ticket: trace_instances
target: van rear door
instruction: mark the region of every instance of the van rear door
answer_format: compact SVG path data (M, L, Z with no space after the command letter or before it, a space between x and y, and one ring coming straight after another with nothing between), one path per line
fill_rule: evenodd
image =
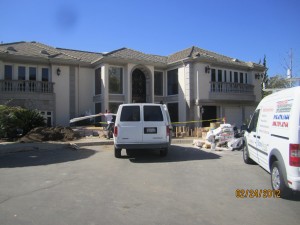
M167 139L167 128L166 124L167 118L165 118L165 113L162 112L162 108L161 105L144 105L143 108L143 115L144 121L142 135L143 133L143 142L145 143L160 142L168 142Z
M140 105L134 105L128 106L130 105L126 105L122 107L121 111L120 120L118 124L118 142L120 143L124 142L129 143L140 143L142 142L143 134Z

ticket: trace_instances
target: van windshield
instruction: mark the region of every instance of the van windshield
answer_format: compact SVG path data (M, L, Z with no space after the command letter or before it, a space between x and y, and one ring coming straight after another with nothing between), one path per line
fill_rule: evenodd
M126 121L140 121L140 107L138 106L124 106L122 109L120 120L121 121L125 122Z
M144 106L144 121L163 121L163 117L162 113L161 108L160 106Z

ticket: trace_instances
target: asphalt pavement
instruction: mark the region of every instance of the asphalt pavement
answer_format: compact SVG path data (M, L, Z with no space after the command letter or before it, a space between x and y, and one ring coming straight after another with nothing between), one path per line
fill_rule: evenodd
M231 224L247 224L298 225L300 220L299 207L299 195L292 199L282 199L271 196L267 197L241 198L236 196L237 190L270 190L270 175L257 165L247 165L242 162L242 152L234 151L212 152L208 150L196 148L189 144L174 144L166 157L160 157L158 152L149 151L137 152L129 157L122 149L122 158L118 159L114 157L112 145L105 145L83 146L79 148L73 148L65 144L47 144L53 147L48 149L41 146L37 149L0 155L0 225L19 224L41 224L45 225L62 224L82 225L109 224L129 224L133 225L150 224L166 224L179 225L206 224L210 225Z

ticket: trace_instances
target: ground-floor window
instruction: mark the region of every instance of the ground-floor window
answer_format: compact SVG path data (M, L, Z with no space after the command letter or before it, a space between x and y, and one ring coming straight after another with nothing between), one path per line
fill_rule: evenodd
M110 102L109 105L109 110L108 111L112 113L117 113L117 111L120 104L121 106L122 102Z
M47 127L51 127L53 124L53 113L50 111L41 111L41 114L44 118L45 122L47 126Z
M101 113L102 112L101 103L95 103L95 114ZM102 120L101 116L97 116L99 117L95 117L95 124L98 124L103 121Z
M178 103L168 103L167 105L170 116L171 122L178 122L179 120L178 107Z

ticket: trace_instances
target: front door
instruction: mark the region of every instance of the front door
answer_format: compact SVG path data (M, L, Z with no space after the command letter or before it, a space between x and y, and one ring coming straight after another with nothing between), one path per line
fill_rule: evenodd
M146 101L146 77L144 73L139 69L135 69L132 74L132 102L135 103L145 103Z

